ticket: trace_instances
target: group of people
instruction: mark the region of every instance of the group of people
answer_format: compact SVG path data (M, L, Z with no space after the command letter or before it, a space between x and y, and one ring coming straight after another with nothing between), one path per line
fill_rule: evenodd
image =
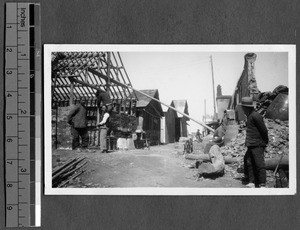
M246 123L246 134L245 145L247 146L247 150L244 156L244 174L243 183L250 187L265 187L266 183L266 173L264 155L265 148L268 143L268 131L261 115L255 111L253 101L251 97L244 97L241 102L241 106L247 118ZM84 105L84 101L80 100L71 110L68 115L67 120L71 127L71 132L73 137L72 144L72 149L80 151L84 150L89 151L87 148L88 147L89 139L87 127L87 111ZM99 108L101 101L100 121L97 125L100 129L100 149L103 153L107 152L107 146L106 141L109 125L110 113L112 109L112 105L108 93L100 91L96 94ZM205 146L204 153L209 153L210 148L214 145L222 146L224 144L224 140L226 129L226 122L222 120L221 124L215 131L213 135L213 139ZM81 148L80 145L80 137L81 139Z
M78 103L73 106L69 113L67 117L67 122L71 125L72 143L72 149L79 152L84 151L93 151L88 149L89 139L88 131L87 126L87 110L84 104L84 100L81 98ZM100 142L100 149L102 153L108 153L106 140L109 127L110 114L112 110L112 105L111 100L108 93L104 91L98 91L96 94L97 98L97 102L98 108L100 108L99 112L100 118L97 124L100 130L100 134L99 138ZM80 137L81 139L81 145L80 142Z
M241 102L241 106L247 118L246 121L246 136L245 143L247 150L244 156L244 176L242 179L243 184L251 188L258 187L262 188L266 186L266 170L264 156L264 152L269 140L268 139L268 131L264 122L263 118L260 114L255 111L253 99L250 97L243 97ZM224 143L224 139L226 131L225 119L223 119L219 127L214 132L212 140L209 141L204 148L204 153L208 154L211 147L214 145L222 146Z

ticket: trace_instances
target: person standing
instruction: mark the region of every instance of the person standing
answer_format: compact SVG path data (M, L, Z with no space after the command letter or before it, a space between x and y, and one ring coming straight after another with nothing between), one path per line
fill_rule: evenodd
M246 135L245 144L247 148L244 158L244 172L245 176L243 182L247 184L248 187L265 187L266 181L266 172L264 156L264 152L265 148L269 141L268 136L268 131L265 124L262 116L254 110L254 106L253 101L251 97L243 97L241 103L242 108L244 112L247 117L246 126Z
M67 117L67 123L71 125L72 143L72 149L74 150L81 151L82 148L83 149L87 149L89 140L88 132L87 127L87 111L85 107L84 106L84 102L81 98L79 102L79 103L76 104L70 111ZM81 138L81 150L80 148L80 137Z
M109 112L110 111L112 110L112 101L110 97L108 92L100 90L99 89L96 93L97 101L97 105L99 109L101 105L107 106L106 107Z
M195 136L198 142L202 142L201 137L200 131L198 128Z
M108 110L107 106L103 105L101 108L101 120L98 125L100 129L100 149L102 153L106 153L108 152L107 147L107 134L109 126L110 114L110 110Z
M223 115L221 122L222 123L225 125L228 125L228 115L226 110L224 110Z

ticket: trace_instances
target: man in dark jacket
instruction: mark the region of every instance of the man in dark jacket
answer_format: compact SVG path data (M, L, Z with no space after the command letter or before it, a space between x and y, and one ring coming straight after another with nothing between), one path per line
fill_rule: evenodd
M244 179L246 183L249 182L247 185L249 187L265 187L266 181L266 173L264 156L264 152L265 148L268 143L268 131L266 127L262 116L254 110L254 106L253 101L251 97L243 97L241 105L246 116L247 116L246 127L246 136L245 145L247 146L247 150L244 159L244 171L245 177Z
M87 128L87 112L85 107L84 106L83 100L80 100L80 102L73 106L67 117L67 121L71 126L71 131L73 139L72 142L72 148L73 150L78 149L79 152L80 150L80 142L79 137L81 137L81 148L83 149L87 149L89 138Z
M98 108L102 109L101 108L101 106L106 106L109 111L112 109L112 101L109 95L109 93L101 90L98 90L96 93L97 100L97 104Z

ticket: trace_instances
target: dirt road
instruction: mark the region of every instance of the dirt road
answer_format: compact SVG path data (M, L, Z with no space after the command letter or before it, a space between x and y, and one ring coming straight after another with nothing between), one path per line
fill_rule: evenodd
M213 180L209 179L198 178L197 173L197 169L190 169L188 166L193 162L185 159L182 150L182 143L175 143L166 145L154 146L149 150L138 149L134 150L121 150L108 153L100 153L100 151L92 152L82 152L78 153L71 150L55 150L53 154L53 166L55 166L60 162L64 162L71 157L80 156L86 156L89 163L88 170L72 183L67 185L67 187L90 187L105 188L110 187L115 188L138 187L187 187L220 187L224 188L229 187L245 187L240 181L235 179L227 165L225 175L219 178Z

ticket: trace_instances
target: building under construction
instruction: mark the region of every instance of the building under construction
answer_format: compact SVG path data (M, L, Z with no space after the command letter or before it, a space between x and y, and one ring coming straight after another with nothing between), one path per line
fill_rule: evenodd
M122 61L120 54L117 52L56 52L52 54L52 140L55 148L62 147L66 147L70 146L71 140L70 128L66 121L66 116L70 110L70 106L80 100L84 102L87 112L89 140L89 146L99 146L99 137L97 125L99 121L99 110L100 102L97 96L100 92L106 92L109 96L113 104L113 109L111 119L113 134L111 138L129 135L135 130L137 124L136 119L136 102L137 98L135 92L126 86L132 86L129 78Z

